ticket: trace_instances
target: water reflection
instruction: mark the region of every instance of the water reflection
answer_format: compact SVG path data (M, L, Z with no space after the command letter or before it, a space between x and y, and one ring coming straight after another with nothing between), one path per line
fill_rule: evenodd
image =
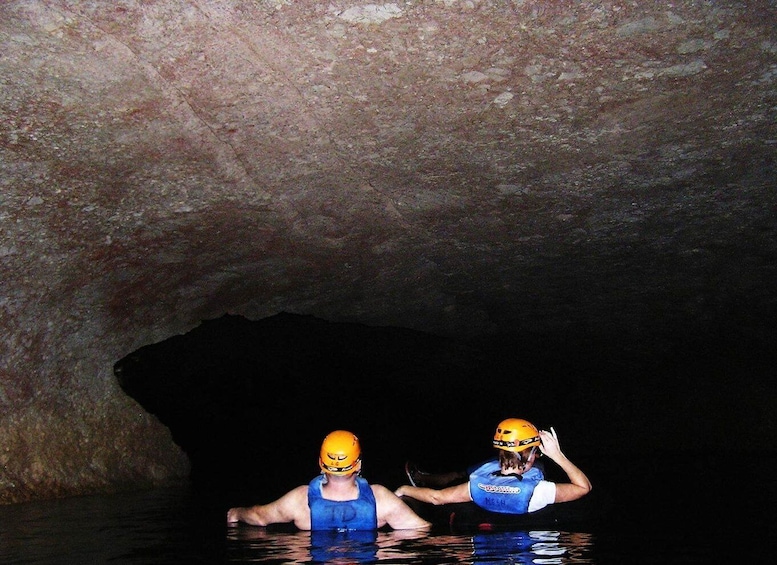
M310 554L313 561L333 563L350 562L362 563L376 560L378 551L376 531L331 532L327 531L315 531L311 533L310 546Z
M591 534L548 531L479 532L473 535L457 535L397 531L332 533L314 532L275 532L260 528L240 526L229 529L227 536L227 554L229 562L278 563L331 563L336 564L379 563L427 563L431 564L458 563L480 564L484 563L577 564L593 563L592 551L593 543Z
M590 557L593 541L590 533L571 533L545 530L531 531L499 532L478 534L473 537L474 558L473 563L522 563L531 564L591 563Z

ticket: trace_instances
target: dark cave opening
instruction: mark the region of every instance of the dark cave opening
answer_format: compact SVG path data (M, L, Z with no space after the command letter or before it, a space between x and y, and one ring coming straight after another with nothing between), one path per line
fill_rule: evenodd
M289 476L303 480L315 472L318 443L331 429L348 428L362 436L367 468L393 468L400 473L405 457L421 457L430 444L439 446L438 461L455 463L445 447L449 441L464 442L477 429L490 427L485 400L466 391L465 382L475 382L482 362L481 351L436 336L399 328L375 328L357 324L331 323L315 318L284 313L256 322L230 315L204 322L189 333L138 349L115 364L114 371L123 390L170 428L174 439L191 458L194 483L244 488L261 475L264 483L287 483Z
M651 355L650 344L628 346L621 342L558 336L493 336L480 340L462 341L408 329L330 322L310 316L282 313L256 322L233 314L206 321L189 332L139 349L116 363L114 369L121 388L170 429L175 442L187 453L192 463L191 480L195 488L217 492L236 501L269 500L318 474L317 455L321 439L334 428L350 429L362 438L365 477L393 488L404 482L404 462L412 459L428 470L460 469L491 454L490 438L495 423L506 417L525 417L543 428L556 427L566 454L588 468L594 482L622 481L607 462L618 456L621 471L634 464L640 472L660 474L660 465L682 445L685 454L704 452L707 461L721 434L704 419L710 411L728 414L742 425L759 425L760 413L748 414L748 405L725 405L737 380L746 372L756 396L772 390L766 363L728 375L727 370L743 361L740 356L725 364L707 348L692 351L675 343L676 354ZM692 458L685 468L698 470Z

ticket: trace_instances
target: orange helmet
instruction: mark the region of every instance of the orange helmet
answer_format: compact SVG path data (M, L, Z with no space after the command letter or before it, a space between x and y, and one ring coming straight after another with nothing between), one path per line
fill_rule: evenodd
M360 461L360 457L361 453L359 440L353 433L342 430L337 430L327 435L323 441L321 448L319 463L321 470L329 474L338 475L346 475L354 472Z
M493 440L494 447L507 451L519 452L531 447L540 445L540 440L539 433L536 427L526 420L514 418L508 418L498 424Z

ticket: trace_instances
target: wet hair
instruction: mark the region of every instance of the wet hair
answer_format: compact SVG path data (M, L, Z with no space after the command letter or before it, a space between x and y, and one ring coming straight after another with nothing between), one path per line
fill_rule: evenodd
M513 468L518 469L527 464L527 462L531 459L531 455L534 449L530 448L519 452L515 452L498 449L498 459L501 469L508 469Z

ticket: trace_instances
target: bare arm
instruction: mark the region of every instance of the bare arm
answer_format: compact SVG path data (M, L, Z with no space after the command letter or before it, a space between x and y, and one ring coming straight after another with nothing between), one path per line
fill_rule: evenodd
M233 523L241 521L251 525L260 526L265 526L276 523L287 523L292 522L301 529L310 530L310 514L307 499L308 485L303 485L290 491L275 501L268 504L248 507L241 507L231 508L227 514L227 523Z
M398 496L408 496L420 501L437 505L462 502L467 502L472 500L469 489L469 480L467 482L442 489L435 489L405 485L399 487L394 493Z
M592 488L591 482L585 474L561 452L557 436L555 431L552 427L550 432L544 430L540 431L540 435L542 442L540 446L541 451L557 464L567 475L570 481L569 483L556 483L556 493L554 502L558 503L576 500L588 494Z
M383 485L371 485L376 501L378 527L388 524L392 528L396 530L417 529L425 529L430 528L431 524L417 515L409 506L396 495Z

